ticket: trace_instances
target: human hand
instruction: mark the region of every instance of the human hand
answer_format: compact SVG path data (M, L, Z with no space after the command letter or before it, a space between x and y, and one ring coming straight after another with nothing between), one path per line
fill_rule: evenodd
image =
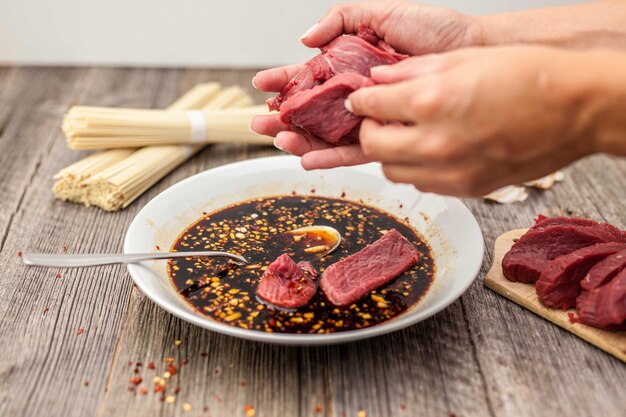
M367 159L381 161L385 175L392 181L413 184L422 191L461 196L481 196L502 186L536 179L596 150L590 134L590 123L593 110L587 103L594 72L593 59L581 53L561 51L547 47L514 47L471 49L411 58L391 66L372 68L372 77L379 85L361 89L350 95L348 107L356 114L366 117L360 131L361 150ZM384 124L378 120L397 121L404 124Z
M310 47L319 47L344 33L354 33L361 23L375 30L377 34L398 51L413 55L434 52L439 52L479 43L481 32L477 20L447 8L424 6L404 1L379 1L335 6L312 28L302 38L303 43ZM341 165L353 165L372 161L364 155L358 145L336 147L280 122L277 115L254 118L251 129L261 134L275 136L276 146L302 158L302 165L306 168L328 168ZM263 91L279 92L290 79L302 69L303 65L293 65L259 72L253 80L254 86Z

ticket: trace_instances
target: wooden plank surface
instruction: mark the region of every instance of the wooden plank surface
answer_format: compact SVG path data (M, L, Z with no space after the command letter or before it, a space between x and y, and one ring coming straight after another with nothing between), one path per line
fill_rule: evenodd
M194 327L159 309L134 287L124 267L115 266L78 270L27 269L21 266L16 252L25 248L60 253L66 245L71 252L121 251L124 232L139 209L159 192L189 175L232 161L279 153L267 147L232 145L210 146L171 174L122 212L108 213L53 200L51 175L85 154L67 151L59 129L62 113L72 104L162 108L198 82L214 80L248 86L253 72L172 69L60 68L0 68L0 319L0 415L15 416L139 416L143 415L246 416L246 405L253 408L256 416L356 416L362 410L369 416L501 416L586 415L621 416L626 406L626 365L515 304L483 288L481 281L493 258L494 238L508 230L529 225L536 213L584 216L626 227L626 161L600 155L587 159L566 170L566 180L547 192L533 191L527 202L504 206L473 199L466 201L482 228L487 249L480 277L460 299L435 317L399 332L363 342L316 348L283 347L238 340ZM168 356L174 359L178 372L169 380L167 395L175 396L172 405L152 392L153 378L164 373ZM129 392L129 378L140 376L150 393ZM182 407L186 402L193 408L187 413Z
M570 320L569 314L577 315L574 308L567 311L545 307L539 300L534 285L517 282L512 282L506 279L503 273L501 265L504 256L512 246L529 229L516 229L504 233L497 238L494 244L494 261L491 268L484 278L485 286L567 330L578 336L599 348L613 355L622 361L626 363L626 331L614 332L596 328L579 323L575 323Z

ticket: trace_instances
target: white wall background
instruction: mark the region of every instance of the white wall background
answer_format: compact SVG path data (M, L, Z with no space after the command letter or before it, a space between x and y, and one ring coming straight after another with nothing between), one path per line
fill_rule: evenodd
M121 0L0 0L0 64L74 64L248 67L268 66L301 61L312 55L298 40L299 36L323 14L336 1L328 0ZM434 4L449 6L469 14L486 14L577 2L564 0L433 0Z

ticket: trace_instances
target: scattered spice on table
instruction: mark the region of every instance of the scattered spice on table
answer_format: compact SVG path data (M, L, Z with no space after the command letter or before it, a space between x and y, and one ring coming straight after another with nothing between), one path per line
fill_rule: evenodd
M58 279L59 279L63 276L59 273L57 273L55 277Z
M364 410L360 410L357 414L357 417L366 417L367 415L365 411Z
M136 385L139 385L143 380L143 378L141 377L132 377L129 379L129 383Z
M44 307L43 312L44 315L48 313L49 309L48 307Z
M143 395L147 395L148 391L148 388L146 386L143 386L139 387L139 392Z
M192 405L189 403L183 403L182 407L184 412L190 411L192 409Z
M85 380L83 383L83 384L85 387L89 386L90 382L91 381Z
M152 370L156 368L155 367L154 361L153 363L152 361L148 363L147 368Z
M255 411L253 407L249 405L246 405L244 408L244 410L246 414L248 417L252 417L255 415Z
M175 342L174 342L176 346L179 346L183 343L182 342L181 340L175 340Z
M76 332L77 335L80 335L84 333L84 330L81 326Z
M243 381L243 380L239 382L239 385L243 387L247 385L246 381Z
M22 251L18 251L17 255L21 258L23 256L23 252Z
M316 405L314 409L314 412L317 413L321 413L322 411L322 406L320 405Z

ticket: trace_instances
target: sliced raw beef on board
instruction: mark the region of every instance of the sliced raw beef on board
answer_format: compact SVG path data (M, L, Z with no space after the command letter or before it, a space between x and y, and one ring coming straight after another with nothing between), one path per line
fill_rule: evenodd
M345 143L353 143L358 141L358 129L354 130L360 123L362 118L346 111L344 104L345 98L352 92L362 87L373 85L371 79L356 73L346 73L335 76L319 87L300 92L292 96L282 107L281 118L287 120L289 124L300 126L308 126L307 131L316 136L325 138L327 141L338 144ZM312 102L319 111L311 111Z
M615 254L626 249L626 243L616 242L610 242L589 246L579 249L550 261L536 282L536 288L539 299L546 307L566 309L574 306L577 298L582 291L580 282L594 265L611 255Z
M579 314L578 321L595 327L604 328L610 330L622 330L626 329L626 268L611 279L608 283L591 291L583 291L577 300L576 305Z
M410 242L396 230L392 229L377 241L367 246L360 251L342 260L331 265L324 271L321 281L321 289L332 304L338 306L346 306L356 301L373 290L382 286L395 278L417 263L419 259L419 254L414 245Z
M270 264L264 273L256 292L259 297L273 305L284 308L297 308L306 305L316 293L317 289L317 284L315 279L318 274L309 262L301 262L297 264L286 254L283 254Z
M281 112L280 118L283 123L297 126L333 144L358 143L358 129L362 118L353 115L344 108L344 103L349 94L356 89L374 84L369 78L371 68L375 66L395 64L408 56L398 53L390 46L380 39L372 29L360 25L357 34L340 36L321 48L321 53L304 64L304 69L292 78L276 97L269 99L267 103L270 110L277 110ZM346 74L360 75L370 82L366 82L358 78L347 78L341 82L332 83L328 86L329 80ZM296 103L290 102L300 96ZM310 94L300 95L310 91ZM343 83L343 87L337 86Z
M555 225L528 231L518 240L504 256L502 262L503 273L508 280L516 282L529 283L535 283L550 261L579 249L599 243L614 242L626 242L626 236L619 229L615 228L620 234L602 224L596 223L596 226L565 225Z
M602 286L607 283L620 272L626 268L626 250L625 250L607 257L593 266L581 282L582 289L586 291L591 291Z
M616 241L626 241L626 232L608 223L602 223L587 219L562 217L547 217L543 215L538 215L537 219L535 219L535 225L530 228L529 232L539 231L547 228L551 226L569 226L592 227L599 231L602 230L609 236L613 236Z

